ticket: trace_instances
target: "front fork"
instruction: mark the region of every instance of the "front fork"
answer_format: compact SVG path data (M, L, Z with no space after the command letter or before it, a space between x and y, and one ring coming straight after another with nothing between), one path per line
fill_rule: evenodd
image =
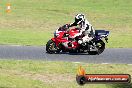
M55 51L59 50L59 48L56 43L55 40L56 42L55 38L50 39L54 42L54 49Z

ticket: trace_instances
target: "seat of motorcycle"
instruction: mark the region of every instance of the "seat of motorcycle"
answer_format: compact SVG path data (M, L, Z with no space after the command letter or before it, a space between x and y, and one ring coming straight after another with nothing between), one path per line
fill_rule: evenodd
M95 35L106 35L106 31L104 30L95 30Z

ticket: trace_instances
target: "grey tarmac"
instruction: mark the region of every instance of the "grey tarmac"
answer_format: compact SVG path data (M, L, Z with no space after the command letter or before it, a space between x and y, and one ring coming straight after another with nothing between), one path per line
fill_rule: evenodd
M0 59L8 59L25 60L37 60L54 61L63 61L74 62L79 63L77 62L93 63L117 63L128 64L132 64L132 48L109 48L105 49L105 50L102 54L98 55L79 54L59 53L61 54L47 54L46 51L45 46L17 46L13 45L15 46L9 45L0 45Z

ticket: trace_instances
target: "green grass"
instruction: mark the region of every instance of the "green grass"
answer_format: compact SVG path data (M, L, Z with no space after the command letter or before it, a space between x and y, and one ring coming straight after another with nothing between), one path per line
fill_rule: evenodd
M132 48L132 43L131 45L132 41L132 34L130 33L117 33L119 34L115 33L112 33L110 36L109 41L108 39L108 44L106 44L106 47L114 48L118 48L116 47L121 48Z
M21 60L0 60L0 88L63 88L61 87L66 88L131 88L132 86L131 84L127 85L129 84L87 84L83 86L82 87L77 84L75 79L77 72L78 67L81 65L86 71L86 73L91 74L104 74L102 73L108 74L113 73L118 74L122 73L127 74L125 73L132 75L132 65L122 64L95 64L81 63L63 62L59 62L43 61L39 61Z
M44 45L48 39L52 38L49 36L52 36L52 33L48 32L38 32L26 30L27 31L19 30L11 30L13 29L9 30L8 29L6 30L0 30L0 34L2 34L0 40L0 44L10 44L14 45L12 44L23 45Z
M8 0L3 0L0 4L0 44L10 44L31 45L43 45L52 37L51 33L52 33L60 26L64 24L73 22L74 18L74 15L78 13L83 13L85 14L87 19L93 24L94 28L99 29L105 29L109 30L111 34L110 35L109 40L110 38L110 42L108 45L109 48L118 47L132 47L132 38L131 40L132 34L131 36L132 30L131 31L132 25L132 1L130 0L101 0L82 0L84 1L76 0L38 0L29 0L31 1L23 0L14 0L6 1ZM11 13L5 13L6 3L11 3L11 9L12 9Z

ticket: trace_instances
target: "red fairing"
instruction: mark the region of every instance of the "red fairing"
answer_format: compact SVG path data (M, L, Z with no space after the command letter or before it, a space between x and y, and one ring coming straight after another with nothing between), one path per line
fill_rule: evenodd
M74 37L75 34L79 33L79 31L76 27L75 29L72 29L69 31L70 37Z
M61 31L56 34L58 35L53 38L52 37L52 42L53 40L58 48L59 46L59 44L67 43L67 45L70 41L72 44L72 46L68 46L69 49L74 48L74 49L78 47L78 42L76 41L72 41L67 39L70 38L74 38L74 35L80 32L79 31L76 27L75 29L71 29L68 31ZM63 36L66 34L70 35L67 37Z
M55 38L50 39L55 42Z
M77 41L73 42L73 44L74 45L73 48L77 48L79 45Z

